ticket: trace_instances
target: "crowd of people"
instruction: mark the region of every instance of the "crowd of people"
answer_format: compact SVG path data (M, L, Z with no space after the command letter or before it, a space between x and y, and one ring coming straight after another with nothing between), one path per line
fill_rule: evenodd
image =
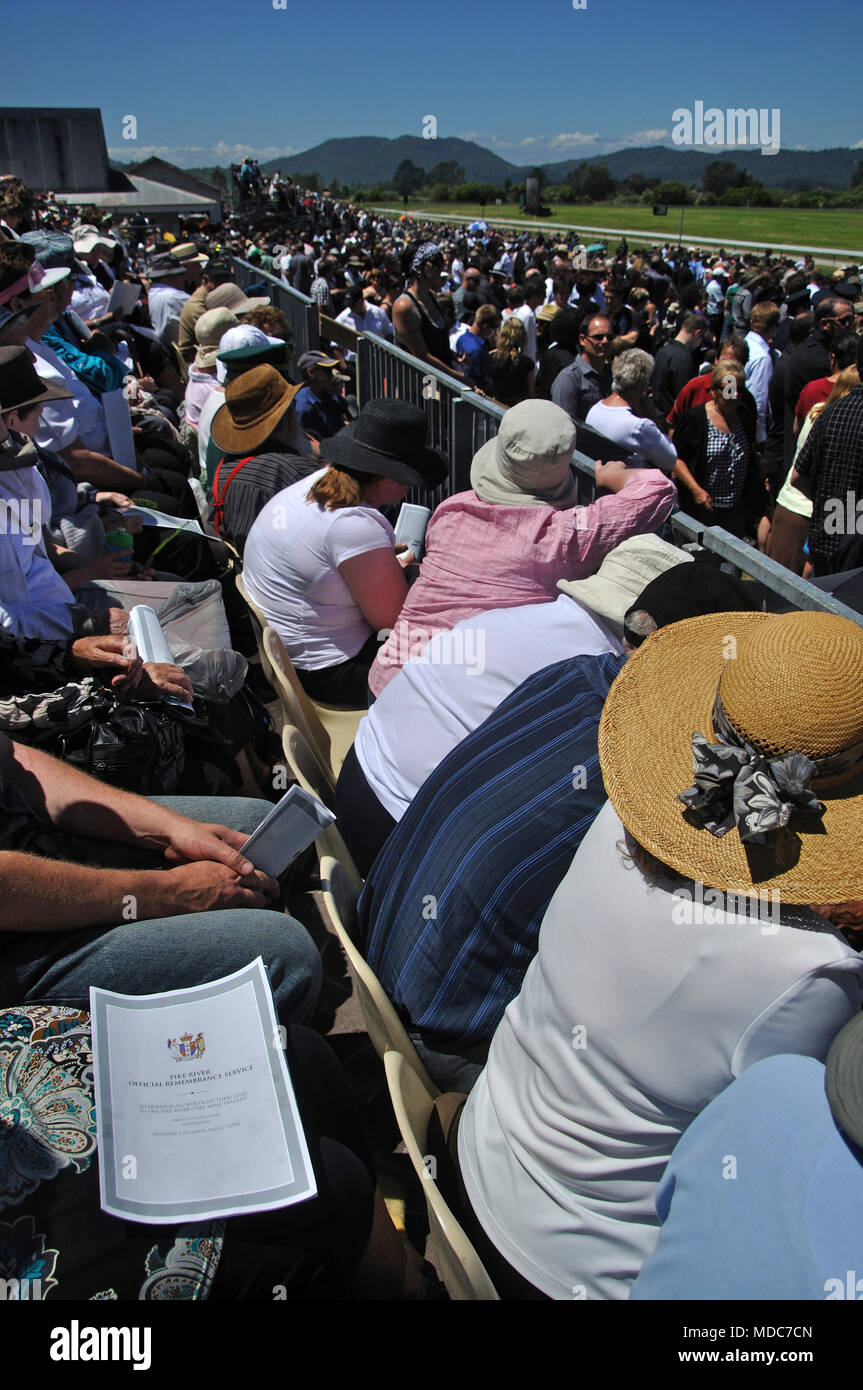
M358 1109L320 1032L321 954L299 911L303 866L276 882L244 857L245 839L271 809L279 751L237 572L312 700L364 713L334 794L338 827L362 879L356 938L442 1093L434 1139L437 1177L503 1299L824 1298L829 1281L856 1262L854 1209L863 1178L860 1086L863 629L826 611L765 612L757 585L674 546L667 524L675 508L751 542L797 573L826 578L862 562L854 500L863 480L863 295L857 266L828 276L810 263L664 248L591 253L577 240L396 220L279 184L265 195L252 159L236 172L256 209L180 239L141 222L93 221L10 178L0 181L0 845L0 1048L22 1041L3 1021L88 1009L91 985L137 995L204 984L263 957L313 1159L318 1196L278 1215L224 1228L216 1295L265 1298L277 1282L297 1297L438 1298L444 1291L391 1225ZM434 508L420 557L394 539L399 503L445 484L451 461L428 442L426 410L393 395L357 401L356 334L373 334L505 408L497 434L473 455L468 486ZM128 1269L89 1267L76 1208L56 1240L58 1297L131 1287ZM275 278L319 305L322 349L294 354L290 325L270 292ZM45 1167L23 1146L15 1165L0 1162L0 1209L43 1191L67 1160ZM129 611L154 608L173 661L145 662L128 639ZM577 448L595 458L595 500L582 503L571 461ZM260 284L236 284L232 256L262 271ZM81 1153L95 1149L92 1115L80 1112ZM809 1201L815 1179L830 1201Z

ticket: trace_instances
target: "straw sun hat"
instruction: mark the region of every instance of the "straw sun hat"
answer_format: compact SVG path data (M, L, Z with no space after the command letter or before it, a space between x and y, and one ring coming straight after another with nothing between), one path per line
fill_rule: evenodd
M689 619L658 630L626 663L607 696L599 729L600 764L608 796L625 827L655 858L708 887L748 894L769 888L788 904L836 903L860 898L863 887L863 629L845 618L818 612L796 612L781 616L737 611Z

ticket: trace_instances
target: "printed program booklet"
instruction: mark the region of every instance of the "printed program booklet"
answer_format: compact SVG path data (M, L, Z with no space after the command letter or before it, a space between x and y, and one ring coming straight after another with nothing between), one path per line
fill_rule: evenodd
M416 561L420 562L423 558L425 537L431 514L430 508L417 504L402 502L394 530L395 543L405 543L408 550L413 551Z
M243 845L242 852L254 867L274 878L278 878L293 860L336 820L335 815L313 795L297 785L292 784Z
M147 605L136 605L130 610L127 628L128 641L133 645L142 662L175 664L175 660L154 609ZM164 701L190 713L194 713L194 706L179 696L165 695Z
M98 1135L101 1206L106 1213L128 1220L155 1224L185 1223L286 1207L317 1195L315 1179L287 1065L263 961L259 956L253 963L218 981L182 990L145 996L127 996L91 987L90 994Z

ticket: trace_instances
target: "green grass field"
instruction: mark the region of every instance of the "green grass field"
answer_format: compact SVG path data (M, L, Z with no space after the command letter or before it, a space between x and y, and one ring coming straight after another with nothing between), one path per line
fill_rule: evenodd
M686 207L684 211L684 241L694 244L701 237L736 239L781 249L786 246L815 246L835 248L863 257L863 211L854 209L747 209ZM568 224L577 227L633 228L648 233L651 241L677 241L681 210L670 206L665 217L654 217L650 207L640 204L621 206L607 204L587 205L551 204L553 216L539 220L549 230ZM479 205L412 202L407 211L418 217L440 213L457 215L466 222L481 216ZM536 223L537 219L523 219L516 205L489 206L484 209L486 218L502 218Z

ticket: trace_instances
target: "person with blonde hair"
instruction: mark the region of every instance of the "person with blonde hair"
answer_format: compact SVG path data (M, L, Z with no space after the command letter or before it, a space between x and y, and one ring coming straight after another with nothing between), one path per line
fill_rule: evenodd
M527 344L527 332L523 321L514 314L504 319L498 331L496 345L490 356L492 383L492 395L500 403L509 407L535 395L535 368L532 360L525 351Z
M797 459L807 440L815 422L826 409L849 395L861 383L857 365L851 365L839 372L826 401L816 402L808 412L798 437L793 461L784 485L778 495L767 546L767 556L806 578L805 548L813 509L812 501L796 485L795 479Z
M706 525L720 526L741 537L748 530L754 531L766 508L766 494L757 464L754 439L747 431L747 420L739 414L739 399L745 384L745 370L737 361L725 360L714 365L711 375L711 398L707 403L689 410L680 421L675 432L674 445L678 456L672 475L677 479L681 508Z

